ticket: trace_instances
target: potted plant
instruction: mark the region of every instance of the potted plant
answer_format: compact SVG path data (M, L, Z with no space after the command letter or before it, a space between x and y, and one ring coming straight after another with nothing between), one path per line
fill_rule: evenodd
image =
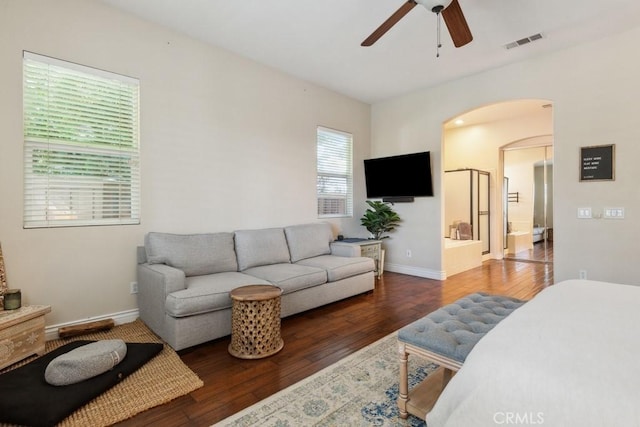
M398 226L401 220L398 214L392 209L392 205L386 202L366 200L366 202L369 206L361 219L361 225L365 226L375 240L380 240L390 237L383 234L394 230L396 226Z

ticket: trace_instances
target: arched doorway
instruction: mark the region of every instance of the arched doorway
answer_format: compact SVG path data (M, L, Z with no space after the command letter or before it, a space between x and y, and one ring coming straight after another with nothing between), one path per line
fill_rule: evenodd
M502 102L480 107L452 118L444 124L443 135L443 182L447 171L453 171L461 169L472 169L489 173L489 207L491 214L490 223L490 250L482 256L483 261L490 258L500 259L504 257L508 237L503 229L503 218L509 207L503 204L504 168L503 161L504 147L515 142L546 135L552 140L553 124L551 101L542 99L524 99ZM442 232L445 239L450 237L451 218L447 214L447 201L455 196L455 190L445 189L443 196L443 211ZM446 261L446 252L442 258Z

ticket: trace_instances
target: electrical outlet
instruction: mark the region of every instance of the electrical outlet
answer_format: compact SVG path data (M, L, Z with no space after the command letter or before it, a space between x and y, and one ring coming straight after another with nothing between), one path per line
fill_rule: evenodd
M130 285L130 294L137 294L138 292L138 283L136 282L131 282Z
M407 249L406 252L406 257L411 258L412 256L412 251L409 249Z
M585 270L579 270L579 279L587 280L587 271Z

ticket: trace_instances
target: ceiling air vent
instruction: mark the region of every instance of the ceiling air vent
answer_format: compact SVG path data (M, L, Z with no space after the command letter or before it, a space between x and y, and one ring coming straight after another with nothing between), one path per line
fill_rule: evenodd
M543 38L543 36L541 33L537 33L528 37L506 44L505 47L507 49L511 49L517 47L539 40Z

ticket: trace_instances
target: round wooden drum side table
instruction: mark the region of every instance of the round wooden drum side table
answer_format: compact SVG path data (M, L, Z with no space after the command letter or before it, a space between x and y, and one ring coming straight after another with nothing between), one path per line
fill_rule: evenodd
M280 298L282 291L279 287L270 285L248 285L234 289L229 293L232 300L232 325L231 342L228 348L229 353L233 356L245 359L256 359L270 356L281 350L284 345L281 335L281 303Z

